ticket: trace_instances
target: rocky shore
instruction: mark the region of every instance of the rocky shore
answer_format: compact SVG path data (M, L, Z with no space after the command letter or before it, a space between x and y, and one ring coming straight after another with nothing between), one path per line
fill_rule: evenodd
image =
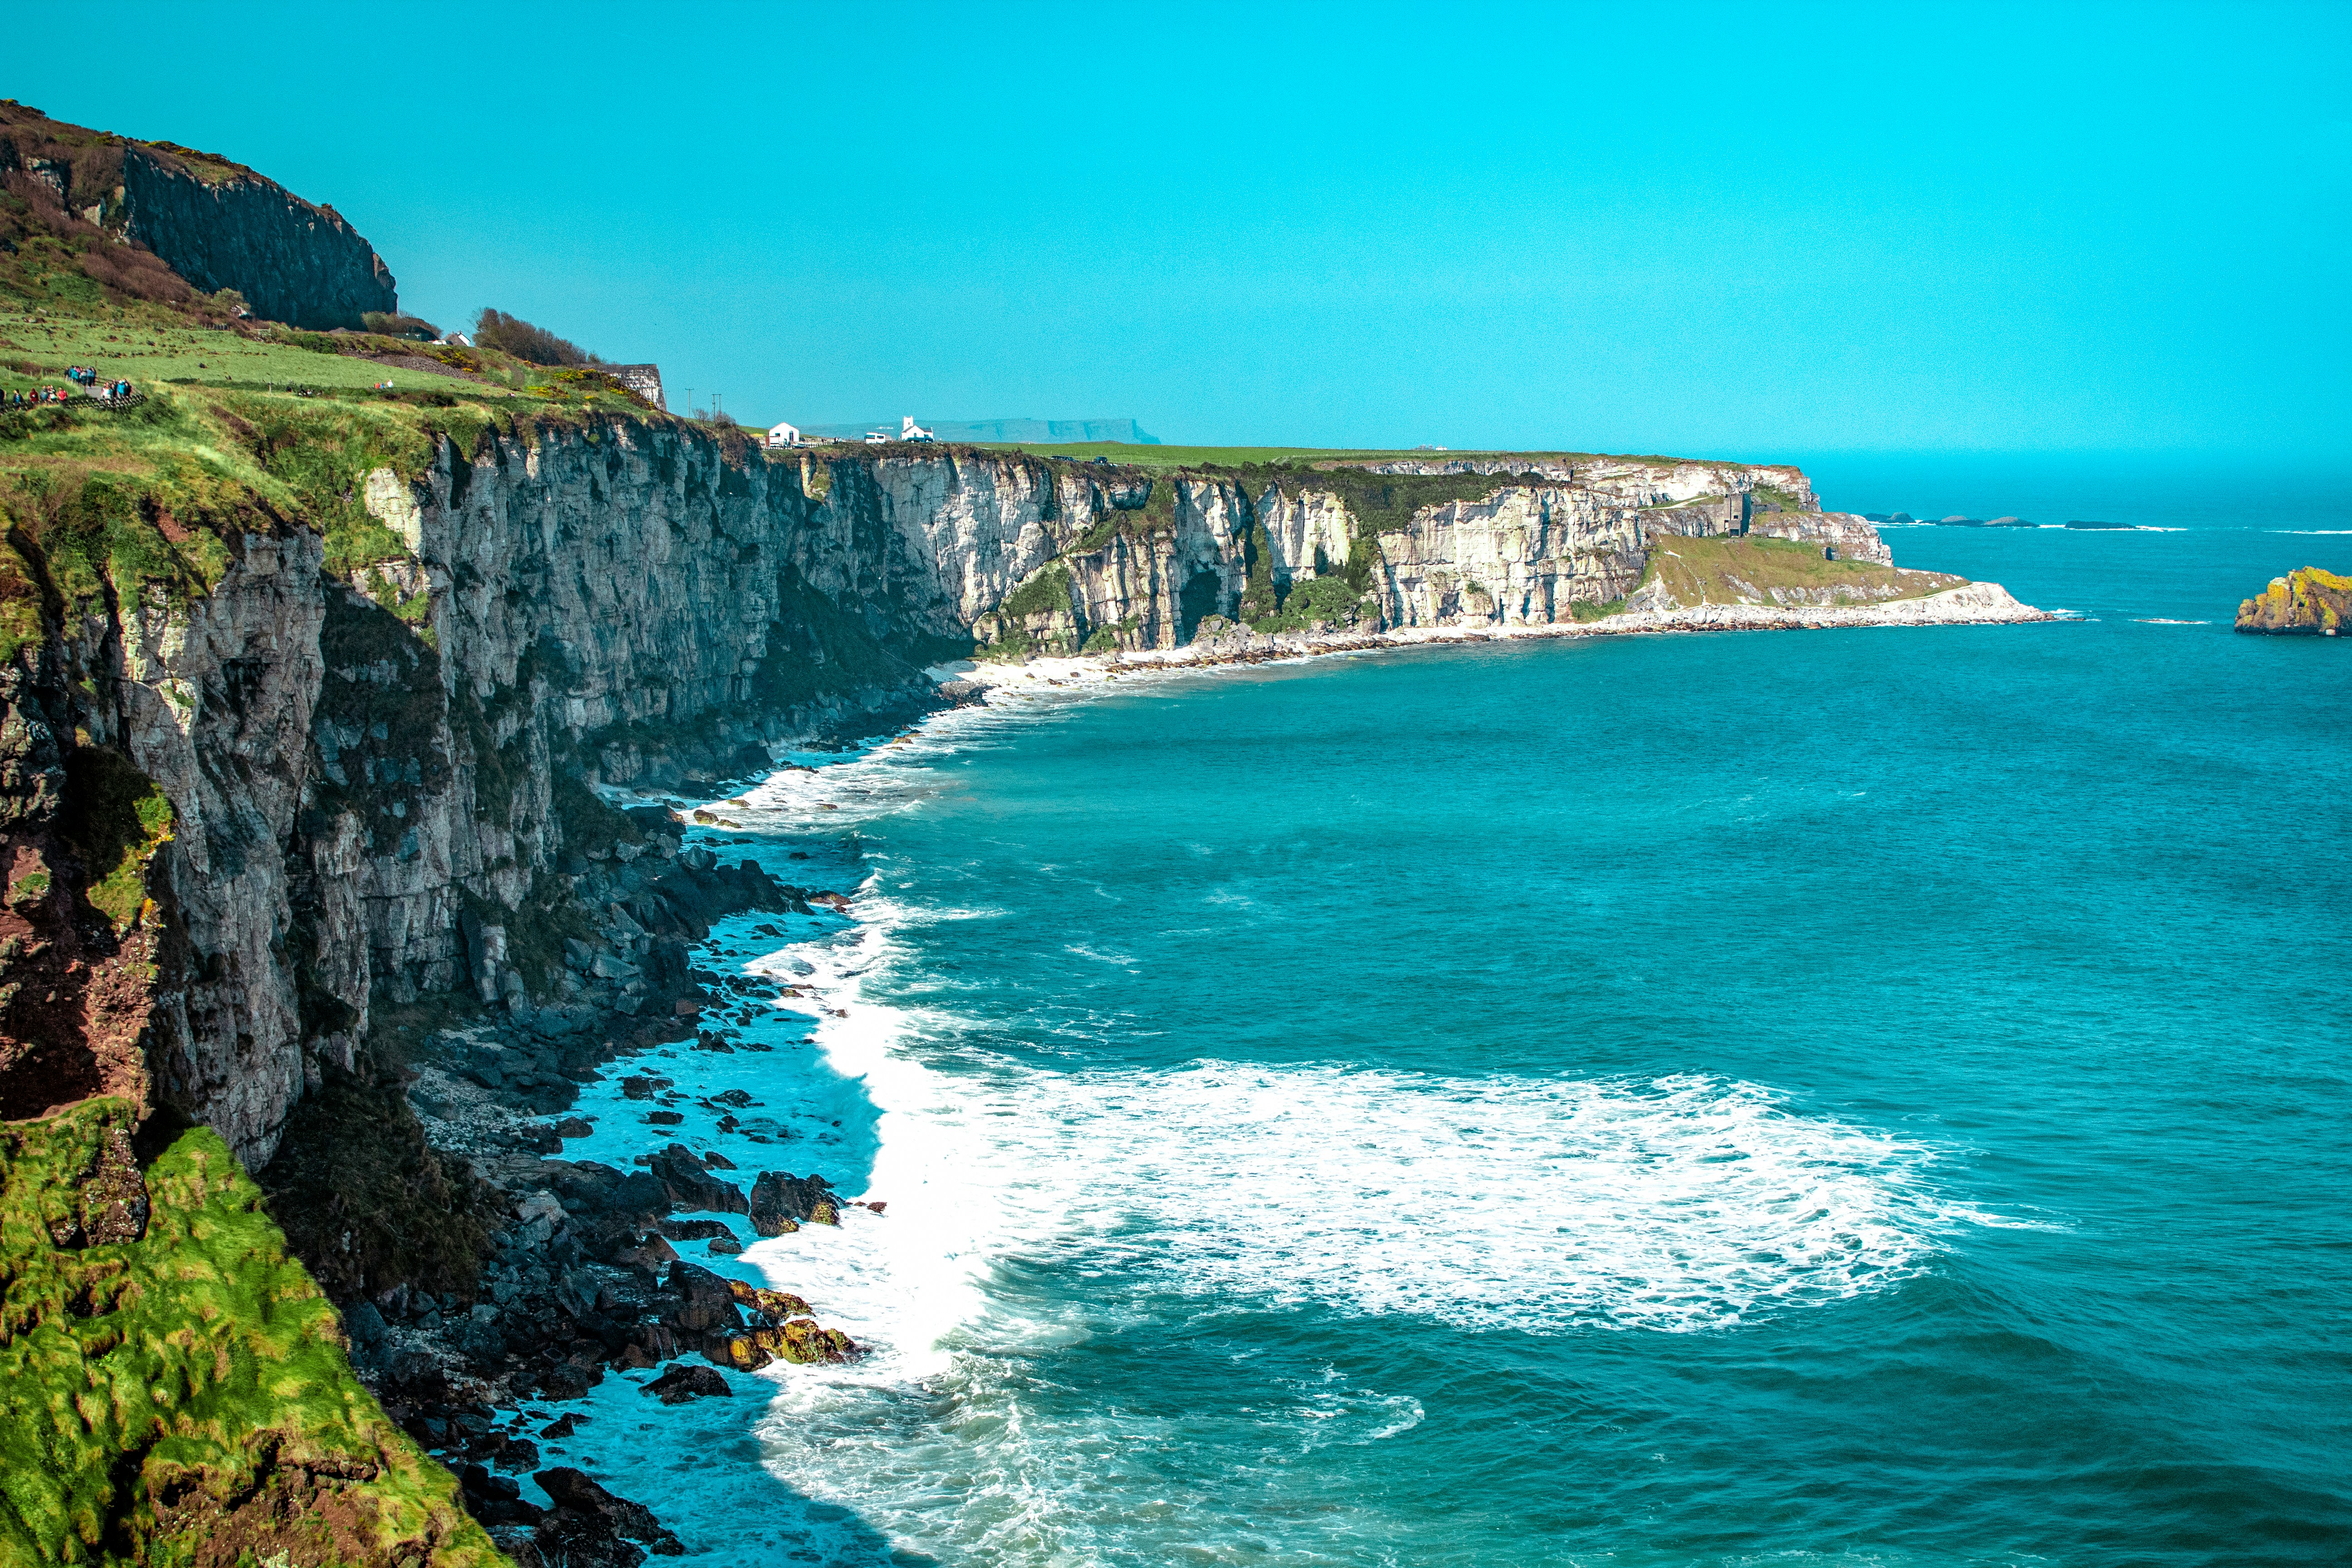
M614 1374L639 1382L650 1405L735 1395L725 1372L846 1361L859 1352L846 1334L818 1323L804 1299L726 1277L679 1255L695 1242L715 1258L740 1251L729 1215L763 1237L838 1221L845 1203L821 1173L745 1169L724 1154L670 1142L624 1168L562 1157L564 1145L596 1130L572 1111L583 1085L614 1076L653 1141L681 1120L673 1079L632 1060L660 1050L769 1050L737 1031L751 1006L790 1000L791 988L692 967L689 947L730 914L809 914L839 903L840 894L781 883L751 861L724 865L709 847L685 847L678 816L664 806L633 810L642 852L592 860L575 878L583 906L606 910L606 921L564 942L559 1005L533 1005L493 927L469 931L477 1006L453 1008L387 1076L414 1110L426 1151L458 1192L449 1209L474 1257L455 1259L440 1290L413 1284L415 1238L312 1234L303 1206L331 1177L312 1166L303 1118L268 1172L287 1226L342 1302L352 1364L394 1422L458 1476L466 1507L524 1567L622 1568L684 1549L646 1506L607 1491L579 1468L554 1462L568 1439L592 1440L578 1413L556 1416L545 1405L579 1398ZM750 1100L738 1090L709 1102L722 1130L759 1145L774 1140L735 1118ZM527 1476L554 1502L544 1508L524 1496Z

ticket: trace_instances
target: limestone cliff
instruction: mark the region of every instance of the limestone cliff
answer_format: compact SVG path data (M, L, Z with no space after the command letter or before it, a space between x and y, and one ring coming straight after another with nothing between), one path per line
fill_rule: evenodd
M153 1098L216 1130L251 1164L268 1161L289 1110L329 1067L351 1067L379 1006L456 993L506 1009L628 1013L646 992L614 913L577 908L588 857L637 853L600 826L598 786L698 788L761 768L787 736L871 726L940 700L922 666L971 653L1169 649L1238 626L1391 629L1543 626L1597 616L1641 585L1661 539L1779 539L1794 556L1884 563L1887 552L1864 522L1820 510L1795 469L1587 458L1160 472L956 447L875 447L764 454L673 419L609 412L467 426L352 477L349 504L390 544L338 579L309 526L258 519L227 531L213 579L175 594L117 587L53 609L7 671L6 809L25 876L46 851L73 873L10 895L34 946L61 964L74 928L79 978L0 998L0 1034L32 1041L0 1062L12 1117L152 1075ZM121 850L79 851L62 824L73 757L117 753L170 805L171 827L137 843L152 902L100 929L78 891L113 873ZM147 1033L102 1013L143 976L152 990ZM262 395L239 395L228 416L265 422Z

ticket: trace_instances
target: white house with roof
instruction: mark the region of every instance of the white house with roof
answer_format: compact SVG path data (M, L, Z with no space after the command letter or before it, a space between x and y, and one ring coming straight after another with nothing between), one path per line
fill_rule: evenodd
M902 416L902 425L899 440L913 442L929 442L935 438L932 430L919 426L910 416Z
M770 447L793 447L802 444L803 438L800 429L787 422L780 422L770 428L766 437L765 445Z

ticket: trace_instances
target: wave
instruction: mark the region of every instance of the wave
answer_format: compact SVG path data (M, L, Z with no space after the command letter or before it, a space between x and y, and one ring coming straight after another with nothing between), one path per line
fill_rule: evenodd
M857 1226L884 1255L814 1258L793 1247L804 1294L824 1296L914 1363L930 1364L943 1334L985 1317L991 1272L1021 1259L1085 1258L1173 1296L1284 1309L1427 1317L1461 1328L1551 1332L1587 1328L1698 1331L1886 1286L1922 1269L1947 1226L1973 1217L1936 1197L1926 1175L1936 1156L1919 1143L1795 1110L1765 1086L1701 1074L1647 1080L1438 1076L1340 1065L1201 1061L1165 1069L1045 1069L962 1046L968 1025L947 1011L904 1009L865 998L867 985L907 963L892 931L920 913L870 898L858 912L869 922L857 942L802 951L823 1004L814 1038L834 1071L862 1081L880 1113L869 1194L888 1203L888 1219Z

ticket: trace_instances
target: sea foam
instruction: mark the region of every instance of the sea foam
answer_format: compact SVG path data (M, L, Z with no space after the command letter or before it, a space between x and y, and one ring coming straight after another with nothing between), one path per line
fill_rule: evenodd
M1492 1076L1454 1078L1345 1066L1200 1061L1167 1070L1054 1070L961 1048L951 1013L898 1009L864 994L903 958L891 926L917 915L873 899L857 942L808 950L826 1007L815 1037L835 1072L862 1080L881 1114L870 1193L890 1205L866 1247L824 1248L861 1256L831 1291L873 1333L918 1356L954 1321L980 1316L989 1271L1023 1256L1086 1257L1091 1266L1140 1271L1168 1289L1275 1309L1311 1304L1347 1313L1405 1313L1469 1328L1705 1330L1881 1287L1922 1268L1942 1227L1970 1216L1936 1197L1925 1145L1793 1109L1764 1086L1701 1074L1645 1080ZM814 1294L809 1248L793 1247L793 1264Z

